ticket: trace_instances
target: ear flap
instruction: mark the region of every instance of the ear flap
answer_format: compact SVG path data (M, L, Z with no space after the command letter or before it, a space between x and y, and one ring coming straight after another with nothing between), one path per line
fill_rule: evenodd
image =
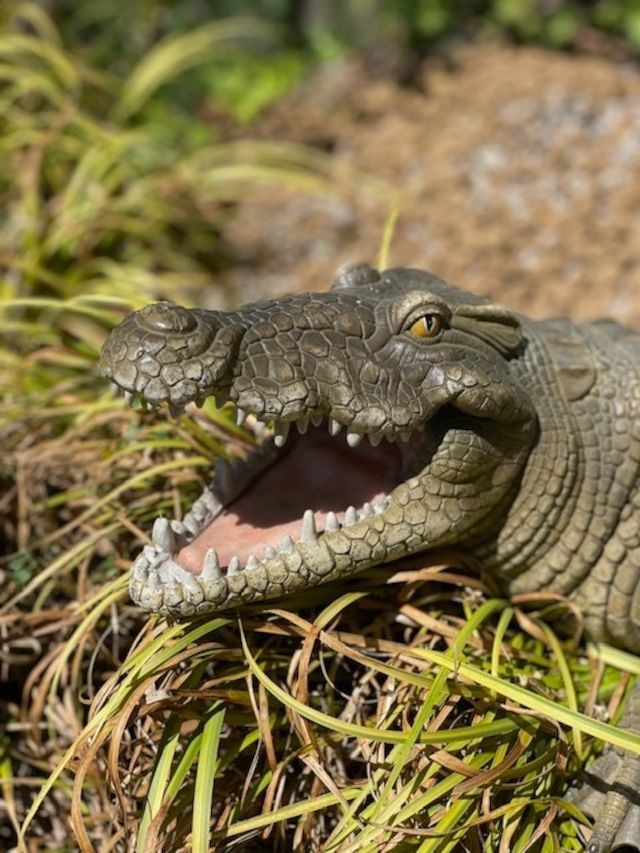
M583 398L590 390L597 379L597 372L592 353L584 340L574 334L568 324L558 319L553 324L548 324L545 339L556 369L557 378L563 393L568 401L573 401Z
M523 340L523 333L518 319L506 309L500 306L489 304L479 304L475 305L465 305L455 310L451 320L451 326L479 338L494 348L505 357L513 355L519 348Z

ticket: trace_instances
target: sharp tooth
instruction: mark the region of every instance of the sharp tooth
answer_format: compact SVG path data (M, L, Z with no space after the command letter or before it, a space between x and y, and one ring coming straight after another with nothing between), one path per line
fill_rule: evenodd
M401 433L400 434L400 438L403 443L408 443L411 439L411 432L403 432Z
M338 421L333 418L329 418L328 425L328 430L331 436L335 436L341 431L342 425Z
M175 419L179 417L184 414L184 407L180 405L172 403L169 403L169 410L171 417Z
M184 539L188 531L186 526L183 522L173 519L175 520L171 520L170 525L176 537L176 541Z
M217 393L219 394L215 394L215 402L216 408L220 409L224 407L224 405L228 402L229 398L227 394L221 393Z
M243 409L237 405L236 410L235 418L237 426L242 426L246 420L248 413Z
M195 517L189 512L184 518L183 522L188 530L194 537L197 536L200 530L200 525Z
M293 549L294 544L291 537L288 533L283 539L281 544L280 549L282 553L290 553Z
M215 515L223 508L221 503L207 486L203 491L201 499L204 503L212 515Z
M357 447L362 440L363 436L357 433L348 430L346 438L347 444L352 448Z
M301 542L308 544L315 544L318 540L317 532L313 510L309 509L304 511L301 530Z
M287 439L290 427L290 423L277 422L275 426L274 444L279 448L283 447Z
M208 509L203 499L199 497L194 503L191 509L191 513L200 524L203 523L208 513Z
M253 427L254 434L259 441L263 439L267 431L267 426L263 421L256 420Z
M315 414L310 417L311 422L314 427L318 427L322 424L323 416L319 414Z
M374 503L374 507L377 512L382 512L387 507L389 503L389 499L387 496L383 496Z
M205 398L200 396L195 399L195 404L197 408L202 408L205 402Z
M373 507L370 502L365 502L362 512L364 517L371 517L376 513Z
M132 404L134 395L131 391L124 390L124 398L127 404L130 405Z
M233 556L230 560L228 565L227 572L228 575L235 575L241 573L241 566L239 558L237 556Z
M340 524L335 513L331 511L327 513L325 521L325 532L337 532L340 528Z
M221 576L220 565L216 550L212 547L207 550L204 560L203 568L201 574L202 578L206 580L218 580Z
M182 585L186 587L190 592L202 592L202 589L195 575L190 572L185 572L182 581Z
M159 517L154 522L152 530L152 541L165 552L171 554L176 546L174 533L167 518Z
M380 444L383 436L379 433L371 433L367 435L371 446L376 447Z
M253 570L257 568L259 564L259 562L256 557L252 553L247 560L245 568L247 570Z
M346 511L345 516L345 525L350 525L356 523L358 519L356 511L354 506L349 506Z
M109 384L111 389L114 394L119 395L121 391L120 387L115 381L111 381Z
M271 559L277 556L277 552L274 548L270 546L266 546L265 549L266 558Z
M303 418L303 419L296 421L296 425L297 429L300 434L304 434L307 432L309 425L309 418Z

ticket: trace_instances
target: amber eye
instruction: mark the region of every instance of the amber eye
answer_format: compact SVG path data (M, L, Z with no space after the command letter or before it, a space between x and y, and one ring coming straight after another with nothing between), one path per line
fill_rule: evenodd
M432 338L438 335L444 325L443 318L437 314L426 314L421 317L412 324L409 329L410 333L418 337L425 338Z

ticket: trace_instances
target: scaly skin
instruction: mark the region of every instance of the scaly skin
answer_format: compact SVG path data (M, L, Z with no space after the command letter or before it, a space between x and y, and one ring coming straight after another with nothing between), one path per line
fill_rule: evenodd
M158 522L156 551L141 557L132 574L131 596L145 608L182 615L231 607L246 601L272 598L312 584L322 583L411 554L451 545L474 556L507 593L553 590L572 597L583 610L589 637L640 653L640 336L611 323L573 324L566 319L535 322L450 287L427 273L401 268L380 273L367 267L353 267L339 276L330 293L298 295L250 305L234 313L188 310L163 302L128 316L109 337L102 352L102 369L119 387L156 405L163 402L178 408L212 394L230 398L240 410L275 425L282 445L290 422L305 428L309 419L329 418L330 429L347 428L349 445L367 434L374 445L381 439L409 438L411 450L403 477L388 494L385 505L318 533L310 521L295 544L224 573L213 556L199 572L187 571L172 558L197 532ZM630 835L629 802L611 797L594 835L593 850L604 851L621 844L638 844ZM198 525L203 526L221 510L217 496L204 495ZM435 316L441 329L432 337L418 336L415 323ZM640 700L634 699L624 724L640 730ZM627 761L621 775L638 788L638 764Z

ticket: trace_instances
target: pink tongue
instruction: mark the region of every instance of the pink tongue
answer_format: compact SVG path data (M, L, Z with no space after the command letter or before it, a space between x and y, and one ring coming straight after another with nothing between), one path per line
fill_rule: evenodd
M216 547L221 566L226 566L233 556L238 556L243 566L252 553L259 559L265 557L265 546L270 545L277 549L285 535L289 534L295 543L300 537L301 518L306 508L313 508L318 530L324 529L324 515L331 510L339 516L351 505L359 508L366 502L372 502L390 492L400 480L401 454L398 447L387 445L373 449L365 438L355 450L348 447L344 436L332 438L322 430L314 430L307 437L296 439L286 454L265 472L207 528L178 554L177 560L186 569L199 574L207 549Z

